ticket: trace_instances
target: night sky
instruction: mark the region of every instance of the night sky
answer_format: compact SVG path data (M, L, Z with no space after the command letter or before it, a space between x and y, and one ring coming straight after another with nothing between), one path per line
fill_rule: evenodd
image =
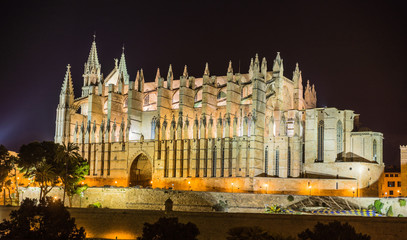
M119 58L124 44L128 70L132 81L138 69L143 68L147 81L154 81L157 66L165 76L169 65L173 63L174 75L181 76L184 65L188 65L189 74L199 78L203 75L205 62L209 62L211 74L226 75L228 61L232 60L235 72L240 68L242 73L247 73L250 60L256 53L267 58L269 70L278 50L284 60L284 75L291 78L295 63L299 62L304 82L308 79L316 86L319 107L336 107L340 109L351 109L361 114L361 123L372 130L384 133L384 157L386 164L399 164L399 144L407 144L406 106L407 102L407 35L406 6L396 1L323 1L319 2L307 1L284 3L277 1L266 3L259 1L231 1L220 3L205 1L166 2L152 1L79 1L75 2L61 1L44 2L40 1L7 1L2 3L0 50L0 143L12 150L18 150L21 145L36 140L53 140L55 128L55 115L67 63L71 64L76 98L80 96L84 63L87 59L95 31L99 57L105 77L114 68L114 58Z

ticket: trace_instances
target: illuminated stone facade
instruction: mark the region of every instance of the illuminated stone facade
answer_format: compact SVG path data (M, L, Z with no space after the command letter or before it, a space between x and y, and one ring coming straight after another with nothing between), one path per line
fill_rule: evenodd
M142 70L138 71L135 80L131 82L127 69L124 51L119 61L115 58L115 67L107 76L103 77L94 40L83 75L82 97L74 98L70 66L68 66L57 109L55 141L59 143L75 142L79 145L82 156L89 161L90 171L87 181L90 185L102 185L172 187L179 189L191 190L193 184L195 190L216 191L265 192L288 192L308 194L313 185L319 188L314 190L320 194L336 192L351 196L351 187L368 188L367 195L377 194L377 182L383 170L382 147L383 137L381 133L360 129L358 125L359 115L350 110L339 110L335 108L316 108L316 93L314 85L307 84L304 90L301 72L297 63L291 80L284 76L283 60L278 53L269 72L266 59L259 60L258 56L251 60L248 74L234 73L231 61L224 76L211 76L207 63L202 78L189 77L186 65L178 81L174 76L171 64L165 79L158 70L154 81L147 83Z

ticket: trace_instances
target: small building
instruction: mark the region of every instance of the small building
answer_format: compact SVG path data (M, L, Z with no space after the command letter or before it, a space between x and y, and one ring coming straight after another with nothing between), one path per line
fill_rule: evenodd
M401 185L402 187L401 175L400 171L394 171L394 169L386 169L383 175L382 180L381 188L379 197L398 197L402 196L402 192Z

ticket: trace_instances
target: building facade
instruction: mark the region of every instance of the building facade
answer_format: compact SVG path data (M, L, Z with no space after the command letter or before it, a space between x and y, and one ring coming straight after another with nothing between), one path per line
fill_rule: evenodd
M402 188L401 176L400 172L391 172L385 171L383 175L380 193L380 197L401 197L402 195L402 191L401 186Z
M68 65L57 108L55 142L62 143L72 142L78 144L81 155L89 161L90 171L86 181L91 185L150 186L189 190L224 191L312 194L327 194L352 195L352 188L364 189L366 195L377 195L379 178L384 168L382 154L383 134L358 127L359 115L350 110L341 110L334 108L316 108L316 88L308 82L303 88L302 74L297 63L291 79L285 76L283 60L278 52L270 71L266 58L260 60L257 54L251 61L248 73L235 73L230 61L225 76L211 76L207 63L202 77L189 76L186 65L180 77L176 79L171 64L164 78L158 68L155 81L147 82L142 69L138 71L134 81L130 79L127 69L124 50L119 61L115 58L115 68L104 78L95 43L93 40L88 60L84 67L82 95L75 99L70 66Z

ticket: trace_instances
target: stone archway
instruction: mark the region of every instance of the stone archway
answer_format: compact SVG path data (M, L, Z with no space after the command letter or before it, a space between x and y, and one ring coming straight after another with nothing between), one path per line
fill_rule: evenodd
M130 187L139 185L144 187L151 186L152 174L152 167L150 161L146 155L142 154L139 154L132 163L130 170L129 183Z

